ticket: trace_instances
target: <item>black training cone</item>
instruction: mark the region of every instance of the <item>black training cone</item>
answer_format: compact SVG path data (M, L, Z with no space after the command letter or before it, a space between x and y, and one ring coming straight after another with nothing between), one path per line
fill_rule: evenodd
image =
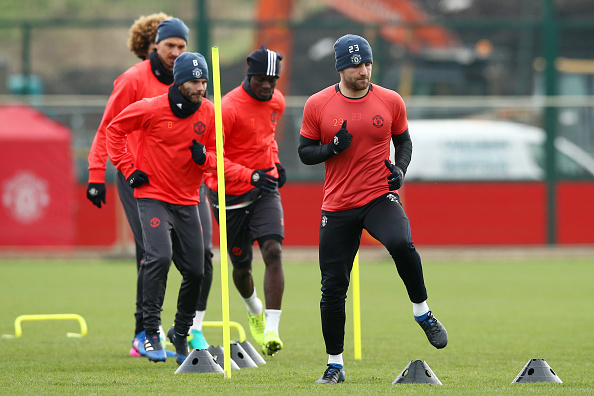
M563 383L560 379L547 363L544 359L531 359L520 372L512 383L524 383L547 382Z
M241 345L243 349L247 352L254 362L258 365L262 364L266 364L266 362L264 359L250 343L246 340L247 341L240 342L239 345Z
M224 373L224 371L221 367L207 350L198 350L194 349L188 356L175 372L175 374L184 373Z
M399 376L394 380L392 384L418 383L429 384L433 384L442 385L441 381L439 380L427 364L423 361L419 360L415 360L410 362L405 368Z
M243 368L252 367L257 367L257 365L250 356L243 348L238 342L231 344L231 356L233 360L237 363L239 367Z
M224 348L220 345L216 347L212 346L209 346L207 350L215 357L215 361L220 365L220 367L224 369ZM233 360L233 355L231 355L230 363L231 365L231 369L239 370L240 368L237 363Z

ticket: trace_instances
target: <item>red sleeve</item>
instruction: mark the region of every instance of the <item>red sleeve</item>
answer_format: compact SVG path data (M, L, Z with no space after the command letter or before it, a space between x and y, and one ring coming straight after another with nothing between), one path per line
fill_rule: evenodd
M153 112L147 111L146 107L147 99L134 103L126 108L110 122L107 128L107 151L110 158L115 167L127 178L136 170L133 163L131 155L127 148L127 142L126 135L138 130L139 133L143 133L145 128L150 122L153 116Z
M237 163L231 161L225 157L224 158L225 180L231 182L240 182L251 183L251 176L254 170ZM235 122L237 115L237 109L232 100L226 99L223 104L224 108L222 112L223 128L223 140L230 138L227 131L232 131L234 128Z
M276 134L274 140L273 138L272 147L272 155L275 164L281 162L279 156L279 148L278 144L276 140ZM278 92L279 93L278 97L280 109L281 109L278 115L279 120L280 118L284 112L285 107L286 103L284 96L279 90ZM277 92L278 91L276 89L275 92Z
M135 101L136 89L136 80L127 78L127 74L123 74L114 81L114 88L105 109L102 120L94 138L88 157L89 183L105 183L105 178L106 162L108 157L106 133L107 127L112 120L116 116L127 106Z
M205 172L211 172L216 169L217 165L216 150L216 134L214 122L209 124L210 126L207 135L206 141L204 144L206 151L206 159L204 164L198 166ZM212 118L214 121L214 113Z
M302 124L301 127L300 134L305 137L309 139L316 140L321 140L321 133L318 124L318 120L316 108L315 103L314 96L308 99L304 107Z
M396 135L400 134L404 132L408 129L408 124L406 112L406 107L403 99L398 93L394 92L395 97L394 104L394 121L392 125L392 135Z
M272 157L274 161L275 165L277 163L280 163L280 159L278 155L279 153L279 149L277 141L274 139L272 142L271 148L272 150Z

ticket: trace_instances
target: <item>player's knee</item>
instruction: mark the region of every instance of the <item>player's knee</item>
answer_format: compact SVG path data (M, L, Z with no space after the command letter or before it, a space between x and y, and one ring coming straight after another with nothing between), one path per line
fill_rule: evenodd
M172 255L167 252L153 252L150 257L146 259L144 265L148 268L153 266L157 266L161 268L169 268L172 259Z
M269 239L262 245L261 252L264 260L267 265L270 263L279 263L280 265L282 254L282 247L281 243L273 239Z
M188 279L194 282L195 281L200 281L201 283L203 276L204 278L204 268L200 266L193 266L186 271L185 274L186 279Z
M241 280L243 279L250 278L252 275L252 271L251 267L235 267L233 270L233 278L237 280Z
M331 279L326 279L322 281L322 300L327 301L341 301L346 299L349 285L349 279L344 279L335 278Z
M394 236L386 243L386 247L392 256L396 256L405 252L407 252L414 248L411 241L405 236L398 237Z

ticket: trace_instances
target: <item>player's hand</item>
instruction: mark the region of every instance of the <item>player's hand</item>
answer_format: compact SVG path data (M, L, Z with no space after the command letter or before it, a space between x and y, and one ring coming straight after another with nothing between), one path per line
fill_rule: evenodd
M255 186L260 188L264 192L272 192L277 188L278 184L278 179L271 175L267 173L273 169L272 166L271 168L255 170L252 174L251 180L251 184Z
M105 183L88 183L87 192L87 197L93 204L99 208L101 208L101 203L106 203L106 192Z
M195 163L199 165L203 165L205 163L206 159L206 149L204 145L200 143L195 139L193 139L193 143L192 144L189 148L192 154L192 157Z
M390 191L400 189L404 181L404 173L402 169L392 164L389 160L385 160L385 164L391 173L388 177L387 176Z
M342 125L339 131L335 135L333 139L332 145L333 153L338 154L350 147L351 142L353 136L346 130L347 121L345 120Z
M277 163L275 164L279 175L278 180L278 188L280 188L285 184L286 180L286 172L284 168L280 163Z
M142 171L140 170L135 170L130 176L127 180L128 184L133 188L137 188L146 183L149 183L148 175Z

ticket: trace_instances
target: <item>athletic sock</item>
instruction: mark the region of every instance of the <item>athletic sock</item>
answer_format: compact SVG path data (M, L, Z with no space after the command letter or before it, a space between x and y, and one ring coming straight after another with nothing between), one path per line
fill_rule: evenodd
M257 297L256 287L255 289L254 287L254 291L251 297L245 298L242 297L246 305L249 314L252 315L256 316L260 315L263 311L263 307L261 302Z
M426 301L421 302L423 303L413 303L413 315L417 318L422 316L428 313L429 309L428 305Z
M335 355L328 355L328 364L338 365L342 366L339 368L343 368L343 365L344 367L342 352L341 354Z
M202 323L204 319L205 315L205 311L196 311L195 318L194 316L192 327L191 325L190 330L202 331Z
M268 330L269 331L273 330L279 333L279 329L278 331L282 310L270 309L266 309L265 312L266 320L266 324L264 332L265 334Z

